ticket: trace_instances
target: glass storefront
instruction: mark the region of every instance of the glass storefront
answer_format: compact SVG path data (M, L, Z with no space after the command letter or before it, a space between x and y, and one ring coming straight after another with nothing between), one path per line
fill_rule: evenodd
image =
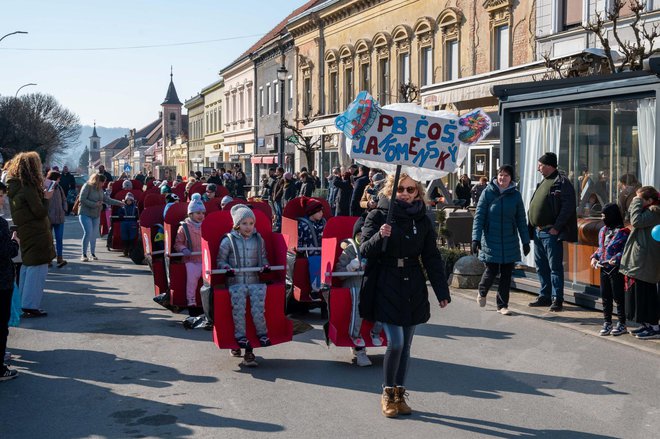
M607 203L618 203L622 209L626 208L626 196L639 185L653 185L655 176L655 120L656 98L650 98L612 100L595 103L558 106L548 109L510 113L515 124L514 147L515 166L519 174L521 191L525 204L529 205L534 190L541 177L536 168L537 158L549 150L558 154L560 172L566 173L576 190L579 242L575 244L565 244L565 258L566 282L582 287L599 286L599 277L589 266L589 259L596 247L598 230L602 225L600 218L602 207ZM530 267L534 265L532 253L523 261Z

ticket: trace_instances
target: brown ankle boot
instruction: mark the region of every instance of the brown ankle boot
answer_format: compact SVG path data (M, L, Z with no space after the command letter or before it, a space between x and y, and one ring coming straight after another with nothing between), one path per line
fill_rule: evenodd
M398 414L397 405L395 402L395 387L384 387L382 397L382 412L385 417L392 418L397 417Z
M395 404L400 415L411 415L412 411L411 407L407 404L406 399L406 395L407 395L405 387L401 386L395 386Z

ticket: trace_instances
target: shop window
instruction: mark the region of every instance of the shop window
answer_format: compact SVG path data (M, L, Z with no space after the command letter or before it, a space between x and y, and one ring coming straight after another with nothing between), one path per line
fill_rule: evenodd
M583 2L580 0L561 0L562 20L562 29L565 30L575 28L581 26L583 17Z
M433 64L432 47L425 47L421 49L420 66L420 75L421 73L420 83L422 86L431 85L433 82Z
M503 26L497 26L494 30L495 43L493 57L494 55L494 69L497 70L508 68L510 65L510 49L509 28L508 24Z

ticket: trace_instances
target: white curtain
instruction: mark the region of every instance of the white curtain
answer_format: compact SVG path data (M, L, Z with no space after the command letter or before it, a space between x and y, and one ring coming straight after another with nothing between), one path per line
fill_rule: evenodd
M541 176L537 170L538 158L547 152L553 152L559 156L559 151L561 123L561 109L521 113L521 125L520 165L520 191L527 210L537 184L541 181ZM534 267L533 248L532 242L532 250L527 257L523 256L523 264Z
M640 175L642 185L655 185L655 144L656 98L647 98L639 101L639 105L637 109L638 135L639 143Z

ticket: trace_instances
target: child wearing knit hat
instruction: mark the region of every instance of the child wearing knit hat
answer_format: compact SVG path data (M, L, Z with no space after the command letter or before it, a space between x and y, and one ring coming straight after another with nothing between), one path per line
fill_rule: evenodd
M125 194L124 202L124 206L118 210L118 215L120 219L120 235L123 245L123 256L128 257L133 249L138 235L138 222L139 212L136 204L134 195L130 192Z
M269 346L271 342L268 336L265 315L266 286L259 278L259 273L270 272L267 258L265 242L255 228L256 219L253 211L247 205L239 204L233 206L230 211L233 222L233 230L221 240L217 260L217 268L226 269L227 283L231 298L234 327L234 334L238 345L246 350L242 365L253 367L257 365L252 348L246 334L246 297L250 298L252 320L261 346ZM237 269L250 268L261 267L260 272L234 271ZM240 356L240 350L232 351L232 355Z
M188 218L182 221L176 236L174 248L176 251L184 254L184 261L186 268L186 291L187 303L190 316L199 316L202 312L201 308L196 300L197 287L202 274L201 239L201 224L204 219L206 211L205 207L201 199L201 195L197 193L193 195L188 207Z
M313 300L321 300L320 293L321 288L320 275L320 258L321 253L320 249L322 236L326 223L323 213L323 204L319 201L313 198L303 198L305 216L298 219L298 247L305 249L311 248L314 250L303 250L307 257L308 261L310 279L310 283L312 290L310 294Z

